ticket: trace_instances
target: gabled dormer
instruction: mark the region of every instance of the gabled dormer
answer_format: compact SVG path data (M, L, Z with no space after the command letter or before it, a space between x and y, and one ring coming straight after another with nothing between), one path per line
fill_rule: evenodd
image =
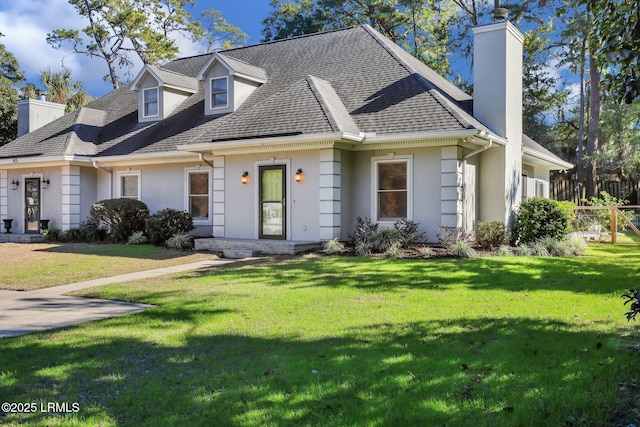
M170 116L179 105L190 96L198 92L199 83L197 79L150 65L145 65L132 83L132 90L138 91L138 118L139 122L149 122L162 120Z
M204 81L205 93L205 115L230 113L238 109L254 90L267 81L267 73L261 68L230 57L221 53L215 53L203 68L198 75L198 80Z

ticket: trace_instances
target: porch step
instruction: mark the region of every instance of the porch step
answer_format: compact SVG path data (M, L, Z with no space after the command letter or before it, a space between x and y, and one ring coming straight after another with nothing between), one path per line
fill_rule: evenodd
M29 234L7 233L2 233L0 236L0 243L9 243L7 242L16 243L38 243L43 241L43 236L39 234Z
M234 258L239 256L248 257L261 255L282 254L294 254L321 247L320 241L291 241L275 240L253 239L212 238L201 238L195 240L195 250L206 251L221 253L227 258Z
M257 251L241 249L229 249L227 250L223 250L223 257L230 259L241 259L254 257L260 255Z

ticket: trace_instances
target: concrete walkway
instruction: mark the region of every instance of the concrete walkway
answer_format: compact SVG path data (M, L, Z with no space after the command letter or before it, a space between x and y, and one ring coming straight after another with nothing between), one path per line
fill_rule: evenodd
M191 271L203 270L235 261L229 260L217 259L121 275L30 291L16 291L0 290L0 338L25 334L40 330L52 329L144 310L153 306L149 305L89 298L66 296L64 294L78 290L99 286L161 276L176 273Z

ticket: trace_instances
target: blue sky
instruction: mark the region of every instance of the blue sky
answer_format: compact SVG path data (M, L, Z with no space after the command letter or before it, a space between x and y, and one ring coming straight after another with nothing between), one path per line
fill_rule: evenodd
M86 25L67 0L18 0L14 1L2 0L0 4L0 33L5 34L0 39L0 43L4 44L7 50L15 55L29 82L39 84L39 75L42 70L49 68L53 71L60 71L63 65L70 69L74 80L83 82L87 91L92 95L100 97L112 89L110 82L105 82L102 78L108 71L104 60L97 58L91 59L83 55L76 54L69 48L58 50L51 48L46 42L46 34L57 28L80 29ZM209 0L200 2L192 12L193 17L199 17L201 11L210 8L218 9L229 22L239 27L249 35L248 44L260 43L261 22L270 12L269 0ZM202 52L201 48L186 40L180 40L181 56L195 55ZM134 77L141 64L133 69Z

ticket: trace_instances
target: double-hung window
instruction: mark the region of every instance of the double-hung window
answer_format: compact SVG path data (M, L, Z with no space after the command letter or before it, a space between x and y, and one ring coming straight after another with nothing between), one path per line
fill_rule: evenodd
M119 188L119 193L121 198L127 198L131 199L140 200L140 172L124 172L118 174Z
M217 78L211 79L211 108L224 108L228 106L228 81L227 77Z
M394 157L392 158L374 158L373 163L373 178L374 188L372 212L372 216L376 221L383 222L393 222L403 218L412 219L412 190L411 185L412 165L411 156Z
M204 222L210 220L210 198L209 194L210 184L210 175L209 171L203 170L187 170L187 210L193 218L195 222Z
M144 113L144 117L152 117L158 115L158 88L143 89L144 106L143 109Z

